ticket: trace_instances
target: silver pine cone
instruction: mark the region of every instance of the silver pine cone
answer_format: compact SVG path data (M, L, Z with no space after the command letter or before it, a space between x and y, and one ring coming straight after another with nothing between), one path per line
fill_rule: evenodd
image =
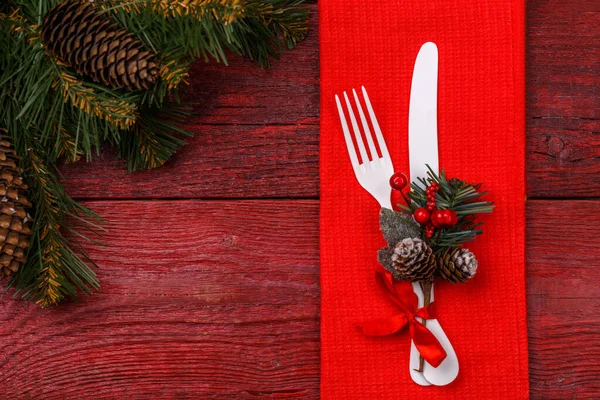
M446 280L455 283L460 283L464 282L475 275L478 265L477 259L472 252L465 248L453 248L447 250L438 256L438 272L441 277Z
M472 252L465 248L461 248L459 251L454 254L454 261L456 265L463 273L468 279L474 276L477 270L478 262L475 256Z
M430 246L425 242L418 238L406 238L395 245L391 258L391 271L397 279L401 279L414 281L427 280L431 278L436 270L436 259Z

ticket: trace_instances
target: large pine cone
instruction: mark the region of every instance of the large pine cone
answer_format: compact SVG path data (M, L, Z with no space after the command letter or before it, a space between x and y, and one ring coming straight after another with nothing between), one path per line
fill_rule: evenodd
M436 270L436 259L430 246L422 240L417 238L405 238L395 246L392 256L392 261L391 265L394 276L399 279L414 281L427 280L431 279Z
M26 195L28 187L23 183L18 165L19 160L7 136L3 135L0 129L0 194L2 201L0 208L0 280L13 274L26 262L26 251L30 244L31 230L31 218L27 211L32 205L27 199Z
M150 85L157 80L158 70L154 54L143 48L143 44L132 34L121 28L105 14L99 14L89 1L83 0L68 0L58 4L44 16L41 33L49 53L76 70L80 74L87 76L97 82L113 88L119 88L124 87L131 91L148 89Z
M477 270L478 263L474 254L467 249L463 248L449 248L439 255L437 259L438 263L438 274L444 279L453 283L462 283L474 276Z

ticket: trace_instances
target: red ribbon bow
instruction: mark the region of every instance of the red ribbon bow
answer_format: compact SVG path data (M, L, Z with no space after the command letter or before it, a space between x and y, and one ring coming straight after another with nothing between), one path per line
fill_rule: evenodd
M402 313L386 318L370 320L358 326L366 336L385 336L397 333L408 323L411 338L422 357L433 367L438 367L447 356L446 352L435 336L420 322L415 318L432 319L436 318L435 306L433 302L422 308L418 308L418 299L412 288L411 282L395 280L390 272L379 269L376 273L376 282L386 296L390 300L401 309Z

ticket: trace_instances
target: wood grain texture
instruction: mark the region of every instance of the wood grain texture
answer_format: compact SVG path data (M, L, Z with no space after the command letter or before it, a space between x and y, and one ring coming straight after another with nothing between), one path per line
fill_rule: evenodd
M535 399L597 399L600 392L600 301L600 229L600 201L531 201L527 207L527 282L529 349L531 397Z
M600 172L600 64L600 2L596 0L576 0L567 2L559 0L528 0L527 71L527 149L528 195L535 197L597 197L600 193L600 180L596 179Z
M0 399L133 399L210 398L228 399L271 398L317 398L319 389L319 326L318 201L275 202L271 201L208 202L196 201L88 202L90 207L106 218L107 233L104 240L110 247L90 246L90 253L101 267L102 290L91 297L82 297L80 304L65 304L55 309L45 310L23 301L13 301L5 294L0 300Z
M116 199L141 198L167 198L174 199L203 198L308 197L315 197L318 192L318 127L311 125L261 126L256 125L204 125L190 127L197 135L160 169L130 173L115 159L114 152L104 152L91 163L78 163L75 167L67 166L63 171L69 193L74 197L87 199L106 198Z
M103 288L92 297L82 297L80 304L66 304L57 309L43 310L27 302L10 300L6 295L0 299L0 389L0 398L68 399L81 398L123 398L127 393L136 398L318 398L319 381L318 201L177 201L175 213L171 201L105 201L87 203L105 218L109 230L104 240L110 247L89 246L92 256L99 262ZM531 201L528 206L528 283L531 397L535 399L592 399L598 392L600 348L600 292L596 283L600 280L597 255L600 251L600 214L594 212L600 205L600 201ZM565 238L579 237L578 245L565 252Z

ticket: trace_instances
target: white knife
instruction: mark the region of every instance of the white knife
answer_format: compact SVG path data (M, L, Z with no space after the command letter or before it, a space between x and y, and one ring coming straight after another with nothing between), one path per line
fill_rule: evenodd
M411 88L409 115L409 152L411 181L415 182L419 178L425 178L427 174L426 163L437 173L439 169L438 154L437 125L437 95L438 73L438 50L436 45L430 41L422 45L415 62ZM436 368L425 362L422 374L416 371L419 367L419 354L414 344L411 345L410 369L411 376L415 382L425 386L430 384L441 386L451 383L457 377L459 368L457 356L451 344L438 321L435 319L426 321L426 326L437 338L444 348L447 354L446 359ZM422 289L418 283L413 283L413 289L419 299L419 308L424 304ZM433 289L432 285L431 301L434 301Z

